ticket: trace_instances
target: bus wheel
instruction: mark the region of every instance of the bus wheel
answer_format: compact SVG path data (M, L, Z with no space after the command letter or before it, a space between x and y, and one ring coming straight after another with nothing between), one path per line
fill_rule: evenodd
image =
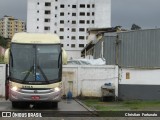
M25 108L29 107L29 104L28 103L20 102L13 102L12 100L12 108Z
M52 107L57 108L58 108L58 102L52 102Z
M12 108L17 108L18 107L18 103L16 102L12 102Z

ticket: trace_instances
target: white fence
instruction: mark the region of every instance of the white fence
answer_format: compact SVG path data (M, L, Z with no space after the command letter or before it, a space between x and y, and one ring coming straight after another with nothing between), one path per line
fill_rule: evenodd
M117 97L118 95L118 67L116 66L111 66L107 65L103 66L91 66L85 65L87 66L69 65L67 65L63 67L63 90L64 88L63 94L66 95L69 90L69 88L72 92L74 97L82 95L82 96L99 97L101 96L101 86L105 84L106 83L112 83L115 87L115 93Z

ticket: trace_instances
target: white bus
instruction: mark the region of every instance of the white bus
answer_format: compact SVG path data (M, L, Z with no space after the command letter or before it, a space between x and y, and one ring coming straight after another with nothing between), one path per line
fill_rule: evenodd
M66 64L67 62L67 57L66 53L61 47L61 45L60 40L58 36L54 34L49 34L27 33L16 33L12 39L10 49L7 50L5 54L5 60L9 65L9 69L8 76L6 80L6 99L9 99L12 103L12 107L26 107L30 104L32 103L33 104L39 102L39 103L50 102L54 107L58 107L58 103L61 99L62 85L62 64Z

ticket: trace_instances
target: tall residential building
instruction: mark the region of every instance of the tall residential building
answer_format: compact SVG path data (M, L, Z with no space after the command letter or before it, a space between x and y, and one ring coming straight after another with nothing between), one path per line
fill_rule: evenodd
M70 59L71 58L79 58L81 53L80 51L86 46L88 33L87 34L88 28L102 28L111 27L111 0L28 0L27 27L27 32L28 32L49 33L47 32L58 34L60 37L62 45L67 52Z
M10 38L11 39L13 37L14 33L22 32L26 31L25 26L26 26L24 21L17 19L13 18L15 17L9 16L5 16L1 19L0 20L0 36L3 36L5 38Z

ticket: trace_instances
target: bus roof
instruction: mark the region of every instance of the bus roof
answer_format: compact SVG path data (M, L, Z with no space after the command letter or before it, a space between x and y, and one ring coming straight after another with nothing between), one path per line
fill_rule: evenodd
M11 42L14 43L20 43L35 44L58 44L60 43L60 39L59 39L58 35L49 33L27 33L23 32L25 33L16 33L13 37Z

